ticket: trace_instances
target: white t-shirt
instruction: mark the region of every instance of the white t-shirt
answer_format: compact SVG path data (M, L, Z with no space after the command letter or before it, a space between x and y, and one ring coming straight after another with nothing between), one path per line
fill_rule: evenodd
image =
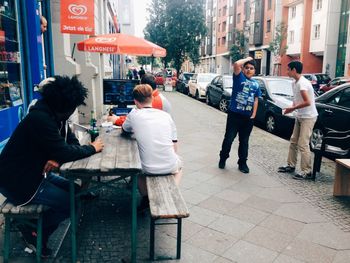
M311 103L310 106L309 106L302 108L296 110L297 117L300 118L313 118L318 116L318 113L315 104L314 90L309 80L308 80L303 76L301 76L298 81L293 83L294 104L298 104L303 102L303 99L301 95L300 91L304 90L306 91Z
M151 108L145 108L141 109L134 109L128 114L127 118L122 127L125 132L133 132L136 138L140 155L141 163L143 172L153 174L166 174L175 172L178 168L179 158L174 149L174 141L177 141L177 134L176 127L170 115L162 110Z

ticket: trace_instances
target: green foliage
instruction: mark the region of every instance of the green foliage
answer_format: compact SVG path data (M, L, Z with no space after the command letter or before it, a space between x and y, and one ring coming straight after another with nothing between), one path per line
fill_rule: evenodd
M164 66L171 61L178 73L179 72L182 64L185 60L186 57L190 58L194 64L199 64L199 54L200 40L206 33L205 19L203 5L203 0L152 0L151 6L149 8L150 18L144 31L145 35L145 38L167 49L167 56L164 61Z
M152 58L150 57L144 57L138 56L137 59L138 64L144 66L142 65L147 65L151 64L152 60Z
M245 35L243 30L235 30L234 33L235 44L232 45L230 49L230 55L232 62L234 62L245 57L245 46L248 41L249 41L247 37Z
M273 54L274 56L278 56L282 57L285 53L288 47L287 45L283 46L282 47L283 42L287 37L287 27L284 23L280 23L276 26L275 31L275 33L273 41L269 43L269 49Z

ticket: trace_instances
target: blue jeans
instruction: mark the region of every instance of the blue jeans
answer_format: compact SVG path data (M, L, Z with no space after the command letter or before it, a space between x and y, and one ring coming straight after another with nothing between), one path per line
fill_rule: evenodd
M238 133L239 139L238 158L239 156L238 164L245 164L247 160L248 156L248 147L249 139L253 126L254 120L247 116L229 111L228 111L227 115L227 119L225 135L222 145L222 148L220 152L220 159L225 160L229 158L229 154L231 149L232 144Z

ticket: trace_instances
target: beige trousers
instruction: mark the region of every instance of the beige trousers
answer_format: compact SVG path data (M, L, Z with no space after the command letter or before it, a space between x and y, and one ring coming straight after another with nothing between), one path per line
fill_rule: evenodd
M297 163L298 150L300 151L301 157L301 171L305 173L311 173L311 156L310 152L309 143L313 128L316 121L317 117L312 118L296 118L293 133L290 139L290 144L288 157L287 164L295 168Z

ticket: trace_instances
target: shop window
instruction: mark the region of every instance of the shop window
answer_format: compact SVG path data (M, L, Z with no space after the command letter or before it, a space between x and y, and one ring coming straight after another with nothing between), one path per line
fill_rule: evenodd
M21 77L20 58L18 38L17 27L17 22L15 0L10 1L0 1L0 111L5 109L23 104L21 90Z

